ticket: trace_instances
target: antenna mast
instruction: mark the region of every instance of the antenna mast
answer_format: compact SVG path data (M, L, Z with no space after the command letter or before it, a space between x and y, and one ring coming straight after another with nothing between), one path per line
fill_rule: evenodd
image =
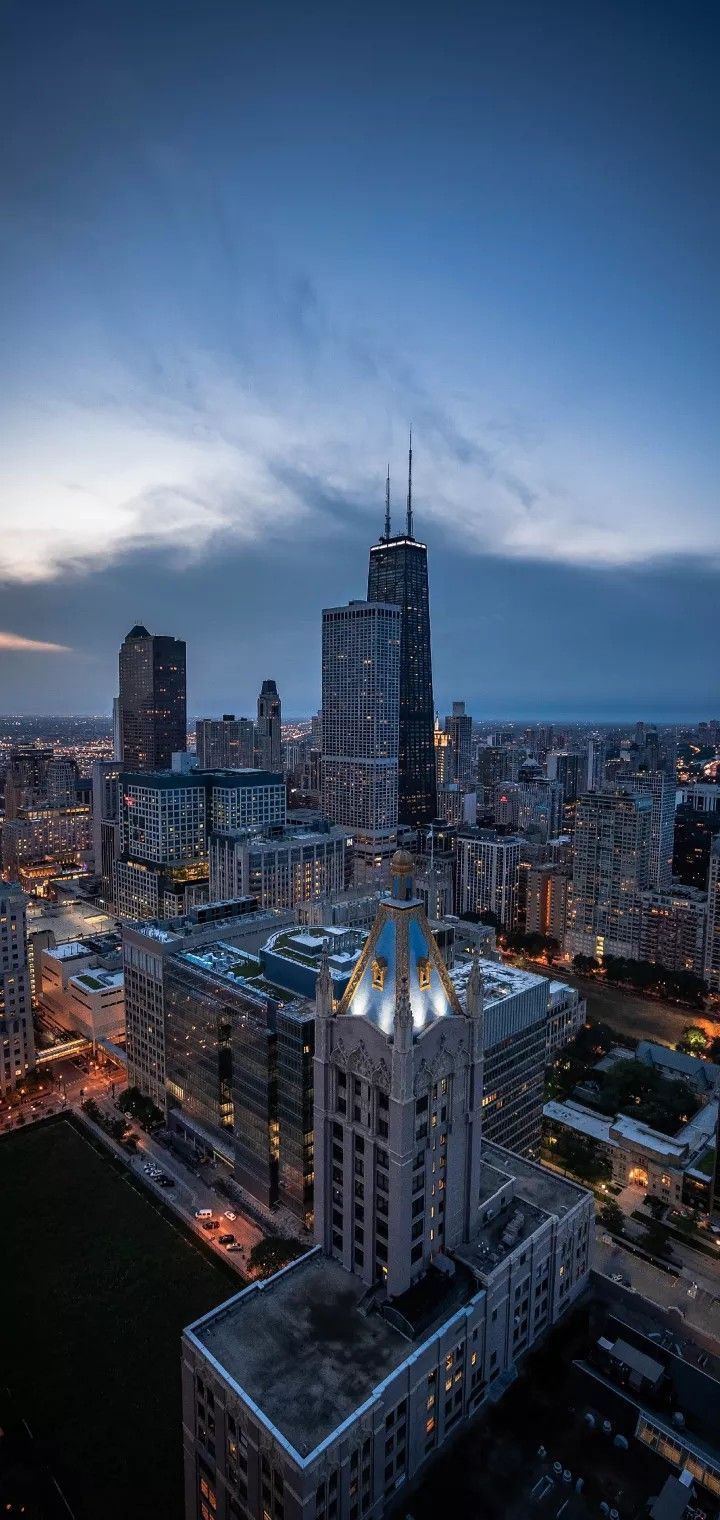
M407 537L413 538L412 486L412 429L410 429L408 471L407 517L406 527Z
M391 533L390 506L390 477L389 464L388 462L386 482L385 507L385 539L389 540Z

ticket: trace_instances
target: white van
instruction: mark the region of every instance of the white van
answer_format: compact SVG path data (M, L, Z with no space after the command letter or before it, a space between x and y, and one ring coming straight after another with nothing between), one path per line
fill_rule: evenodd
M206 1220L212 1218L212 1210L208 1208L204 1208L195 1211L194 1217L199 1220Z

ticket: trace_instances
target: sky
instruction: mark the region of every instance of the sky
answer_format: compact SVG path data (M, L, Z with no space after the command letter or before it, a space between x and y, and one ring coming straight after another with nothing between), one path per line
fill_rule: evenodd
M475 717L690 718L719 712L717 642L720 553L718 383L720 348L720 101L716 86L720 15L715 4L636 0L416 4L206 0L6 0L0 11L0 129L5 147L0 175L0 712L109 713L121 639L134 623L187 639L189 713L251 712L263 677L276 678L287 716L308 715L320 702L320 609L366 594L368 545L382 532L385 470L390 462L395 524L403 519L408 425L413 424L415 529L429 547L435 698L441 714L462 697Z

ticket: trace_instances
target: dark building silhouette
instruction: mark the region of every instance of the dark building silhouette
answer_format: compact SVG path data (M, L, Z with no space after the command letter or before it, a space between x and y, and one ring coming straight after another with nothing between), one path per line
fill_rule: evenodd
M281 702L275 681L271 679L263 680L257 704L257 721L255 733L255 753L256 765L262 769L278 772L282 770L281 713Z
M414 538L412 504L412 441L409 453L408 495L405 534L391 536L389 474L386 491L385 531L379 542L371 547L368 578L368 602L394 604L401 606L399 761L398 822L412 826L428 824L435 819L437 811L432 674L427 557L427 547Z
M135 625L121 645L119 660L119 691L120 759L125 770L154 772L169 769L173 752L185 751L187 736L186 690L186 646L184 641L168 636L152 636L143 625Z
M720 810L716 812L701 811L688 804L681 804L676 809L674 825L674 841L672 873L683 885L695 887L703 892L707 889L710 852L713 839L720 831Z

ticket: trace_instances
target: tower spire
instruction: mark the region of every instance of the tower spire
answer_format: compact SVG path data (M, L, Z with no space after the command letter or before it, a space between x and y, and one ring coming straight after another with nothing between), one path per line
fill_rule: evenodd
M385 502L385 538L389 540L391 533L390 506L390 471L388 462L387 470Z
M412 486L412 430L410 427L409 446L408 471L407 517L406 526L407 537L413 538Z

